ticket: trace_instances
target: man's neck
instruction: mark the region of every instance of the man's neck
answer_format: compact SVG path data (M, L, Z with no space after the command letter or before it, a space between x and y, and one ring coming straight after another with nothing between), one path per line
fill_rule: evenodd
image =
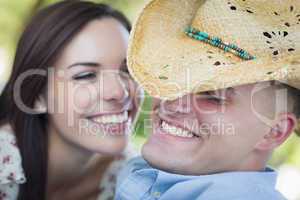
M232 169L236 169L233 171L264 171L266 167L268 161L271 155L271 153L270 152L252 151L254 152L249 153L249 155L234 168Z

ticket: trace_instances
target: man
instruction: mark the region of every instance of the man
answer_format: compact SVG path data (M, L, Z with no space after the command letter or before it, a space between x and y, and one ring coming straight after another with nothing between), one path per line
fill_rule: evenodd
M132 160L120 175L116 199L149 199L174 200L178 199L233 200L243 199L250 200L257 199L262 200L269 199L276 200L285 198L275 189L276 172L266 165L273 151L284 142L297 128L300 115L300 40L300 26L290 14L300 9L300 2L295 0L287 3L278 0L270 1L234 1L212 0L207 1L187 0L153 0L144 9L137 21L133 30L128 58L129 68L132 75L146 90L149 94L160 99L155 99L153 107L153 130L151 136L143 147L142 156Z

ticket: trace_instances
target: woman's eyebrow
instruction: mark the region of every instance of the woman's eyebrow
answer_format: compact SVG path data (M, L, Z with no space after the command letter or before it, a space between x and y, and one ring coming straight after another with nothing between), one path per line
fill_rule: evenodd
M85 66L94 67L98 67L102 65L100 63L92 62L77 62L79 63L75 63L67 67L69 69L76 66Z

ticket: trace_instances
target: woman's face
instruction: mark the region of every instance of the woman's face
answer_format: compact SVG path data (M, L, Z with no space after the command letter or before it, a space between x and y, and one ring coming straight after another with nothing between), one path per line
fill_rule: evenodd
M49 80L47 100L48 100L49 123L50 129L66 142L93 152L112 155L120 153L125 147L127 143L127 137L137 110L137 102L135 102L136 85L128 76L126 62L126 54L129 34L125 27L118 21L108 17L95 20L86 25L71 41L63 51L49 74Z

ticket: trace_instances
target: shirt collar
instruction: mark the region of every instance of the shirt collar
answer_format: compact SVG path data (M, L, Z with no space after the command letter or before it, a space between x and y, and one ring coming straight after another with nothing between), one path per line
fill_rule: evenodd
M196 180L198 179L203 181L203 183L208 182L220 181L225 180L234 180L242 182L247 181L245 182L250 181L258 185L267 185L270 187L274 188L276 184L277 174L275 170L270 167L266 167L265 170L261 171L240 171L226 172L207 175L192 176L188 175L183 175L170 173L163 171L155 169L152 170L157 174L156 185L159 184L160 186L167 185L171 185L178 182Z

